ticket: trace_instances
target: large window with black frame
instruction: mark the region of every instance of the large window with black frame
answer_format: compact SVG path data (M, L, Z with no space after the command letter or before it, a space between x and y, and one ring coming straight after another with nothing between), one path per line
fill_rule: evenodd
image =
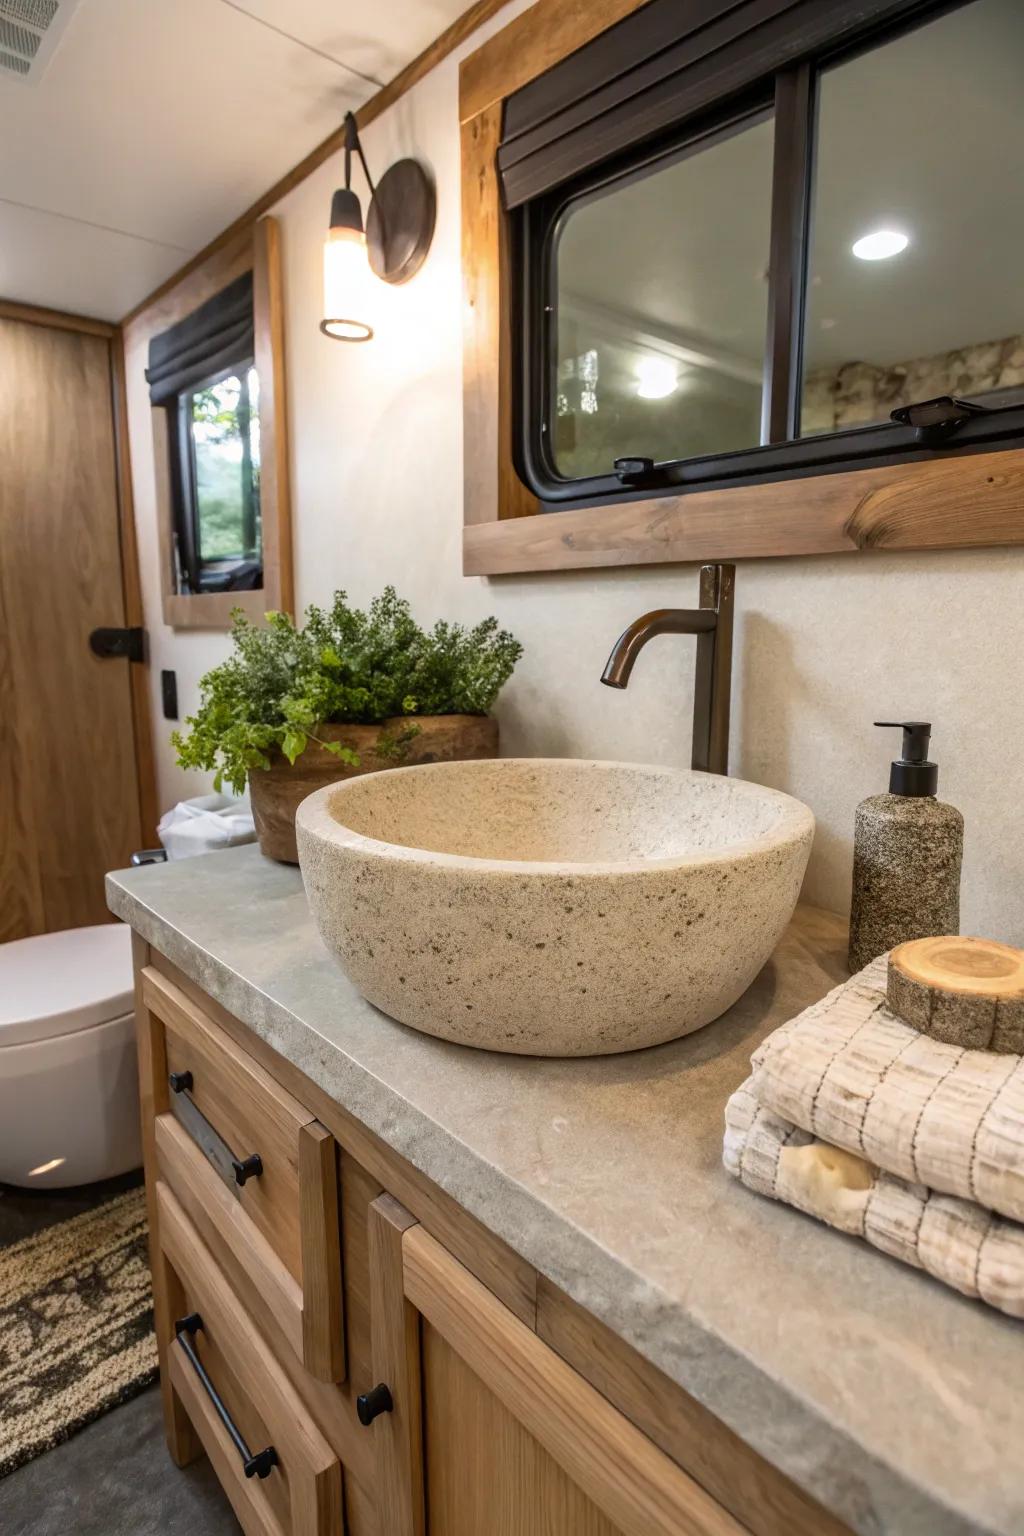
M151 340L147 372L152 404L165 412L172 507L174 590L181 595L262 589L263 572L260 488L259 388L254 359L252 273L246 273L190 315Z
M997 445L1024 434L1024 196L1024 4L1019 0L978 0L936 6L888 0L694 4L656 0L508 100L499 167L512 226L517 315L515 458L521 475L546 504L578 504L639 490L769 479Z

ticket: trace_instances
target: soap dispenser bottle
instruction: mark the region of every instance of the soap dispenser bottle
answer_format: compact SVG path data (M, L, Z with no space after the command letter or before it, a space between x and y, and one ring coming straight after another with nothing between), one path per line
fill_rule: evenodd
M849 957L850 971L859 971L873 959L903 941L960 932L959 896L963 842L963 819L959 811L937 799L938 767L927 760L931 729L929 722L874 722L881 726L897 726L903 730L902 756L891 764L889 793L866 798L856 809Z

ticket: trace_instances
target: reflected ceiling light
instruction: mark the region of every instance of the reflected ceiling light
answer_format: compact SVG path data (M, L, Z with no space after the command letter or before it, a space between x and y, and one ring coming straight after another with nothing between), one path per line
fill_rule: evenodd
M64 1164L66 1160L64 1157L58 1157L45 1162L29 1171L28 1177L33 1177L45 1174L54 1170Z
M433 186L419 162L407 158L393 164L374 187L359 138L356 117L350 111L345 118L345 185L333 194L329 230L324 246L324 279L322 333L339 340L366 341L374 335L370 318L373 312L372 276L392 284L404 283L419 269L430 247L434 229L436 205ZM353 153L358 155L371 195L365 231L359 197L351 188L351 162Z
M637 396L646 399L658 399L666 397L675 391L679 383L679 374L677 364L669 358L652 355L639 359L635 371Z
M902 252L909 245L908 237L900 232L882 229L866 234L855 241L852 247L852 253L861 260L871 261L886 259Z

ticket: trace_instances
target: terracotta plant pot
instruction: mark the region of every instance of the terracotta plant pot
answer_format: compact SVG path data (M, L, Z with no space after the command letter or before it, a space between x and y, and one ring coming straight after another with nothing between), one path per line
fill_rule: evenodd
M498 722L490 716L452 714L448 715L391 718L379 724L327 724L317 727L317 735L326 740L339 741L355 750L360 759L359 767L350 767L312 741L293 767L279 751L272 754L271 768L249 772L250 800L260 847L263 855L283 862L298 863L294 823L297 806L306 796L332 782L383 769L426 763L498 757ZM396 752L379 752L380 740L397 741L412 725L420 729Z

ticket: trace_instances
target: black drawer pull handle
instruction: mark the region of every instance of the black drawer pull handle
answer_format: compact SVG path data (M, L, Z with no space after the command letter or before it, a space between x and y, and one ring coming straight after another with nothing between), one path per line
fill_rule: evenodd
M382 1383L357 1397L357 1415L362 1425L369 1426L379 1414L393 1411L394 1406L392 1396L387 1385Z
M232 1165L234 1170L235 1182L240 1186L244 1186L249 1178L259 1178L263 1172L262 1160L257 1152L242 1160L232 1159Z
M168 1073L168 1082L181 1107L176 1115L224 1178L230 1182L231 1174L237 1187L244 1186L248 1180L261 1177L264 1169L260 1154L254 1153L241 1159L235 1157L228 1145L199 1109L192 1097L194 1082L192 1071L184 1070Z
M175 1321L175 1334L235 1447L241 1456L244 1474L248 1479L254 1476L264 1480L278 1463L278 1456L273 1446L269 1446L253 1454L235 1424L209 1377L194 1347L193 1336L203 1328L202 1318L197 1312Z

